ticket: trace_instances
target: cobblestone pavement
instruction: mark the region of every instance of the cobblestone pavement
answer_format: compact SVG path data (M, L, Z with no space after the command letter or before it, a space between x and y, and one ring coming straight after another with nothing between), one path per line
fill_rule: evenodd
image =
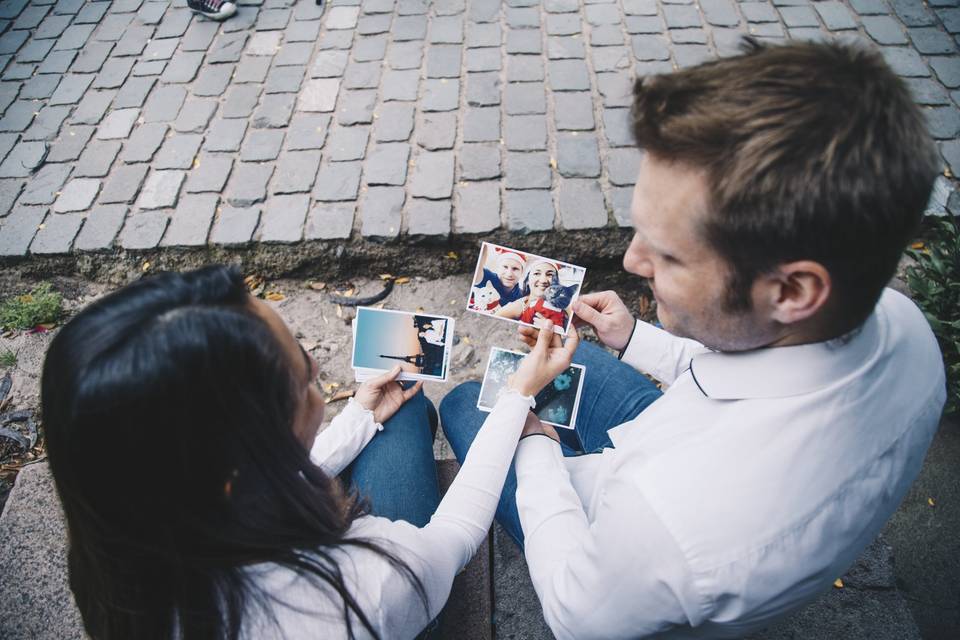
M335 0L320 8L311 0L241 0L237 15L221 24L193 15L182 0L2 0L0 12L0 256L214 244L225 245L484 233L503 228L516 232L608 228L625 224L638 155L631 143L626 117L632 76L664 72L735 52L739 36L748 32L762 38L857 38L877 45L924 106L947 167L960 176L960 60L957 55L960 14L957 0L761 0ZM949 178L940 178L932 208L960 211L960 195Z

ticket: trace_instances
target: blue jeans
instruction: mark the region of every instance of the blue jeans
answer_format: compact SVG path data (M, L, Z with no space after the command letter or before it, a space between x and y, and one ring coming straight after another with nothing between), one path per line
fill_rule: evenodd
M633 419L645 408L661 395L661 391L644 375L598 346L588 343L581 343L574 356L573 361L586 367L581 398L574 430L556 429L562 440L561 447L565 457L599 452L604 448L613 446L606 430ZM440 410L442 428L458 460L462 463L472 442L488 414L476 408L481 386L479 382L467 382L456 387L441 401ZM496 514L497 520L522 549L523 539L516 503L517 482L515 469L512 463L501 494Z
M437 412L421 391L405 403L384 425L383 431L376 434L348 468L341 475L342 479L354 488L366 499L372 514L395 520L404 520L419 527L426 525L438 507L440 499L436 467L433 454L433 439L437 424Z

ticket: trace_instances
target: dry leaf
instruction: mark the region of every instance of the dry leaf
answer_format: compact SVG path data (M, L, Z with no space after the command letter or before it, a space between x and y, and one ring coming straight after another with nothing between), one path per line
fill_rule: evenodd
M326 282L312 282L308 285L310 289L317 291L323 291L326 287Z
M393 279L394 276L392 274L384 273L383 274L379 274L379 278L382 280L389 280Z
M272 291L265 294L265 299L271 301L281 301L285 299L284 294L274 291Z
M472 343L471 342L468 336L463 336L461 340L462 340L463 343L468 345Z
M344 390L346 391L341 391L325 399L325 403L331 403L340 401L348 399L354 396L355 391L351 390Z
M353 297L355 294L356 288L352 288L341 294L345 297Z
M931 507L935 507L935 502L933 498L932 497L928 497L927 500L928 505Z
M151 266L150 262L147 261L142 264L142 271L145 272L149 270Z
M381 302L374 306L376 307L374 308L383 309L385 305L386 304Z
M925 245L922 241L911 243L910 248L916 250L920 250L924 249Z
M332 382L323 385L323 390L324 388L325 393L330 394L334 391L340 387L340 384L336 382Z
M840 589L844 588L844 584L842 580L842 579L839 578L834 581L833 586L838 589Z
M459 259L459 255L455 252L453 251L449 251L445 256L446 259L454 260L458 260Z
M410 278L408 277L400 277L395 279L395 284L398 285L406 284L406 283L410 282Z
M557 162L555 158L551 157L549 161L549 164L552 169L557 169Z

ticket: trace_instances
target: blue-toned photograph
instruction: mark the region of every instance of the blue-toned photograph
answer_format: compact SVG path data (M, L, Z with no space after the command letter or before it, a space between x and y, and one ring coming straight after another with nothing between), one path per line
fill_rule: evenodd
M445 380L453 334L453 318L363 307L358 309L355 323L352 367L361 370L387 371L399 364L402 370L401 379L424 379Z
M560 374L549 384L535 396L536 407L532 410L543 422L557 427L569 429L574 428L585 367L574 364L564 372ZM516 371L525 354L493 347L491 351L478 402L478 408L485 411L492 411L501 392L506 386L508 377Z

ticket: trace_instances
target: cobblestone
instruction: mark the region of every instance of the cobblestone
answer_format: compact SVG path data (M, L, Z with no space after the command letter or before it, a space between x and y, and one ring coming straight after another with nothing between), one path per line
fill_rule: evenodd
M239 162L234 167L225 193L227 201L235 207L249 207L264 200L267 192L267 185L273 173L274 167L270 164Z
M453 225L455 233L476 234L488 233L497 229L501 226L501 203L499 186L496 182L489 181L485 182L462 182L457 185L457 196L453 214Z
M277 195L269 199L264 209L260 230L260 240L264 242L278 242L291 243L301 240L310 202L309 195Z
M368 238L379 239L388 239L395 238L400 235L403 205L405 201L405 194L403 189L398 187L370 187L365 193L358 208L361 213L361 235Z
M249 243L257 227L260 218L261 208L257 206L242 208L228 205L224 205L219 209L219 214L211 232L211 242L226 245L237 245Z
M0 4L0 211L8 237L10 209L71 207L11 243L20 254L105 250L116 241L129 249L231 243L347 239L356 225L362 236L387 241L406 235L427 237L507 231L525 232L629 225L630 196L639 158L628 123L633 79L736 53L744 32L765 39L867 38L876 43L925 109L931 133L953 161L960 131L958 42L960 13L945 0L823 0L746 1L720 0L509 0L453 0L436 4L418 0L339 0L326 7L286 0L242 0L238 13L223 24L193 16L183 1L18 0ZM273 201L295 203L287 225ZM365 214L367 202L382 202L378 222ZM21 211L13 220L33 220Z
M161 246L202 246L206 244L212 221L215 215L219 199L217 195L211 194L193 194L184 196L170 218L169 224L160 242Z

